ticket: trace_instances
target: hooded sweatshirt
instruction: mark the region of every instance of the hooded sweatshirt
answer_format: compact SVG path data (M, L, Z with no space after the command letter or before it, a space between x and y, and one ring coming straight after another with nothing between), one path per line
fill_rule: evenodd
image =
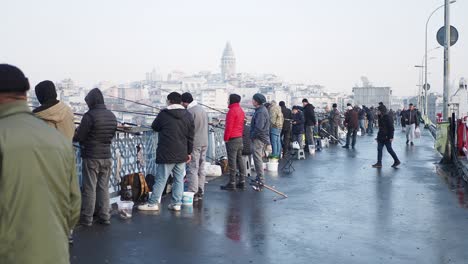
M152 125L153 130L158 133L158 144L156 154L156 164L174 164L183 163L187 161L193 150L194 132L194 122L191 114L181 105L177 104L172 104L168 108L161 111L153 122Z
M196 101L192 101L187 108L188 112L192 115L194 123L194 138L193 143L194 147L204 147L208 146L208 117L205 111L202 106L197 103Z
M69 107L62 102L59 102L50 107L38 112L35 112L35 115L39 118L43 120L50 126L57 129L60 132L67 138L72 141L75 132L74 117L73 113L70 107Z
M89 111L85 113L78 128L73 140L80 143L82 158L91 159L109 159L112 157L111 152L111 143L117 129L117 121L115 115L110 111L105 108L103 95L99 89L96 88L91 90L85 98L85 100L89 107Z

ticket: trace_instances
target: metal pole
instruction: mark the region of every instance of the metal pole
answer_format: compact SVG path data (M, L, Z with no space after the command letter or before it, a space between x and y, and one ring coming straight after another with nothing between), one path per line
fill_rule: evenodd
M443 110L443 116L446 121L449 117L449 98L450 90L449 84L450 70L449 60L450 38L450 0L445 0L445 30L444 53L444 82L443 101L444 105Z

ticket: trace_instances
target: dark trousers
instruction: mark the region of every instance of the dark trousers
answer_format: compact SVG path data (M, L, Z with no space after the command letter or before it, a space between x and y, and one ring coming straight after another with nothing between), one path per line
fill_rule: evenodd
M330 130L331 134L334 138L335 139L331 138L331 140L333 143L337 143L338 141L338 125L334 124L336 123L331 122L330 125Z
M392 143L390 140L387 140L383 141L378 141L378 164L380 164L382 163L383 147L385 146L389 154L391 155L395 162L399 161L398 157L397 156L392 147Z
M371 119L368 123L367 133L369 134L373 134L374 121L372 120Z
M239 177L238 182L245 182L246 170L245 164L243 161L242 155L243 145L243 141L242 136L238 138L230 139L226 144L228 159L230 183L236 184L236 179L237 169L239 166Z
M346 140L346 146L350 146L350 143L352 137L352 139L351 146L354 147L356 143L357 131L357 129L352 128L348 128Z
M281 132L282 144L283 154L285 154L289 151L290 147L291 135L291 130L289 129L283 129Z
M93 223L93 216L96 211L100 220L110 220L110 208L109 185L112 161L111 159L83 159L82 163L83 181L81 217L81 222L89 223Z

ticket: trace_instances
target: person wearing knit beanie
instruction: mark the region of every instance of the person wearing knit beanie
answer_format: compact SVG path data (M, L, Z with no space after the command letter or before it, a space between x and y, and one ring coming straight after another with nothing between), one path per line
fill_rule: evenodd
M29 82L22 71L18 68L14 66L7 64L0 64L0 93L24 93L28 91L30 87Z
M253 97L253 102L254 100L257 104L258 105L262 105L266 103L266 99L264 95L259 93L256 93Z

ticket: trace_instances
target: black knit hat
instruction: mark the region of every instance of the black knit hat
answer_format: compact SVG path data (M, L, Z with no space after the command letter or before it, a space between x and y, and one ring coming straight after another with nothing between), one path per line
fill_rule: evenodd
M179 93L175 92L171 92L167 97L167 100L172 104L180 104L181 102L181 95Z
M253 101L254 99L257 103L262 105L262 104L266 103L266 99L265 96L259 93L256 93L253 97Z
M241 99L241 96L237 94L230 94L229 99L229 104L240 103Z
M284 101L280 101L279 104L279 106L284 107L285 106L285 102Z
M29 90L29 82L22 71L18 68L14 66L7 64L0 64L0 93L15 92L25 92Z
M181 96L181 101L185 103L191 103L193 102L193 98L191 94L192 93L185 92L187 93L183 93Z
M43 104L47 102L54 101L57 99L57 95L55 86L53 82L48 80L41 82L35 86L35 90L36 96L39 102L39 103Z
M332 106L333 108L337 108L337 104L335 102Z
M382 113L384 114L387 113L387 109L385 105L382 104L378 106L378 110Z

